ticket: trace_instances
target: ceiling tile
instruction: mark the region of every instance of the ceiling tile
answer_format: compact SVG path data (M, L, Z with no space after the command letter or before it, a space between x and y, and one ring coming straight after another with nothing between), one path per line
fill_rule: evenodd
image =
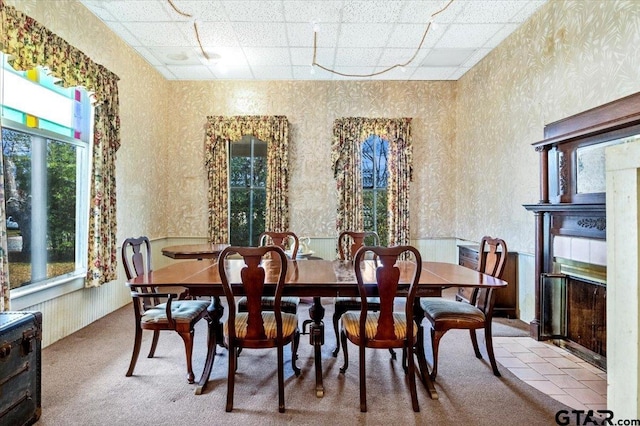
M206 46L217 47L238 47L240 44L237 39L233 30L232 24L228 22L219 22L215 23L211 22L197 22L198 35L201 43ZM186 31L197 44L197 40L195 37L195 31L192 24L188 24Z
M330 73L317 67L305 66L293 66L293 78L296 80L332 80L334 75Z
M283 23L259 23L235 22L232 26L241 45L250 47L257 46L272 46L279 47L288 45L285 26Z
M451 24L436 44L435 48L471 48L483 46L495 33L504 27L500 24Z
M286 25L289 46L313 46L314 38L313 25L306 23L290 23ZM317 43L326 46L333 46L337 45L339 25L326 23L324 24L318 24Z
M170 22L175 16L170 14L168 3L155 1L146 1L118 1L102 2L102 6L118 21L123 22Z
M344 67L334 70L345 75L335 74L333 76L333 80L347 80L366 81L372 79L369 77L362 77L363 75L367 75L372 73L375 71L375 67Z
M215 77L209 68L203 65L167 65L167 69L179 79L186 80L210 80Z
M416 55L416 49L390 49L386 48L382 53L378 61L377 65L381 67L386 67L397 64L405 64L415 56L415 58L411 62L414 66L420 63L429 49L421 49Z
M400 15L399 21L403 23L420 23L427 24L434 14L446 6L447 2L439 1L407 1ZM434 21L440 23L452 23L463 7L462 3L458 1L455 1L443 11L434 16Z
M463 67L470 68L476 64L486 56L491 50L492 49L484 48L480 48L482 49L477 49L462 65Z
M291 80L293 76L292 73L291 67L287 66L277 67L262 67L252 68L254 77L259 80Z
M313 60L313 48L292 48L290 51L292 65L297 66L310 65ZM320 63L326 66L333 66L335 54L335 49L331 48L318 48L316 52L316 62Z
M161 74L168 80L178 80L178 78L169 70L168 70L166 66L159 66L155 68Z
M512 22L511 19L522 9L525 4L522 0L498 0L494 1L474 2L465 2L461 12L456 18L456 23L503 23Z
M426 67L456 67L460 66L467 61L467 59L476 51L473 49L433 49L428 52L424 59L420 63L420 65Z
M163 64L180 65L200 65L201 61L195 50L189 48L179 47L149 47L148 50L157 60Z
M452 73L453 73L458 69L455 67L418 67L415 71L411 76L412 80L449 80Z
M402 1L384 0L376 0L360 1L346 0L342 12L341 17L343 22L348 22L390 23L398 21L402 7Z
M387 42L386 46L391 47L408 48L412 46L416 48L420 45L425 32L427 29L427 25L417 24L405 24L401 25L397 25L393 30ZM422 45L424 47L433 47L440 38L446 29L447 27L439 26L437 30L431 27L428 31L426 36Z
M309 0L304 1L303 8L300 0L283 0L285 20L288 22L311 23L336 23L340 21L340 17L343 4L342 0L337 1L327 0L329 1Z
M256 48L243 48L248 63L252 68L257 67L272 66L275 64L278 66L290 66L291 64L290 54L288 48L279 48L260 47Z
M363 66L373 68L377 63L382 51L381 49L343 48L338 48L336 54L335 63L337 67Z
M339 45L352 48L359 47L384 47L390 34L391 34L393 27L391 24L367 24L362 23L358 24L342 24L340 28Z
M227 15L225 10L220 1L184 0L173 0L173 2L180 11L192 15L197 20L203 22L223 22L228 21ZM172 9L170 9L176 19L180 19L178 14Z
M240 1L225 1L224 6L227 16L231 21L254 22L279 22L281 23L285 21L284 14L284 10L281 1L267 0L261 0L257 1L251 0L244 0Z
M516 30L518 26L517 24L505 24L502 29L496 32L487 43L485 43L484 47L493 48L500 44L503 40Z
M462 67L458 68L449 76L449 79L454 80L456 80L462 77L470 68Z
M137 36L136 38L146 46L178 46L191 45L191 43L185 38L177 25L173 23L167 23L130 22L122 24L125 28Z
M391 80L404 81L408 80L408 79L411 74L409 71L413 72L413 69L409 70L405 68L398 67L379 75L371 77L374 80ZM377 72L384 71L388 67L376 67L373 72Z

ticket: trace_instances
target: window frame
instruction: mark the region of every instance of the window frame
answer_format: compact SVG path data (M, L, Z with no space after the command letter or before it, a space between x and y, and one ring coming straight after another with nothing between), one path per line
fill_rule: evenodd
M47 140L52 140L73 145L82 148L82 158L77 160L76 179L76 207L75 266L74 271L10 290L11 309L20 310L61 296L84 288L86 280L88 256L88 244L91 179L90 175L93 152L93 137L95 118L95 110L91 100L91 95L87 92L87 100L82 103L82 116L86 117L82 131L86 136L79 139L44 129L30 127L25 124L6 118L0 113L0 127ZM0 89L4 83L4 73L8 71L4 67L0 67ZM54 90L39 82L31 82L46 89ZM4 100L0 97L0 107L4 104Z
M250 219L248 225L248 229L249 245L253 245L251 238L253 234L253 219L254 195L256 191L263 191L265 200L264 211L266 221L266 216L267 176L268 171L265 168L265 178L263 186L255 186L256 181L254 172L255 164L255 159L256 143L264 144L265 155L259 157L264 159L266 168L266 163L268 159L268 143L252 135L244 135L241 140L247 138L249 143L251 167L250 185L243 187L235 187L231 185L231 180L232 168L231 164L232 154L232 147L234 143L238 143L241 141L229 141L228 158L227 157L229 174L228 175L228 204L227 208L229 220L228 227L229 243L231 243L231 220L232 214L231 205L232 193L236 190L248 190L250 199L247 215ZM264 229L260 232L263 232L267 229ZM258 240L255 245L259 244Z

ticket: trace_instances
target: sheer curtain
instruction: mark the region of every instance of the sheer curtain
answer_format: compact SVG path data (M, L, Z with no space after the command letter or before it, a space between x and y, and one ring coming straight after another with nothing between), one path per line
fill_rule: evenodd
M15 70L28 70L39 66L46 67L50 74L61 79L60 83L65 87L82 86L92 93L95 99L95 113L91 183L91 197L89 226L87 287L99 286L117 278L116 199L115 158L120 144L120 127L117 76L101 65L94 62L82 52L31 18L0 0L0 49L12 57L10 64ZM9 309L9 287L7 271L5 208L3 201L0 205L0 276L0 311Z
M208 214L209 218L208 231L210 241L216 243L229 243L228 191L228 152L229 144L239 140L245 135L252 135L267 143L267 168L265 228L276 232L288 231L289 223L288 196L289 177L288 164L289 122L285 116L209 116L207 119L205 145L205 165L208 177Z
M409 244L409 188L412 176L411 118L386 119L382 118L347 117L334 120L332 151L332 166L338 194L338 207L336 223L336 229L338 233L344 230L363 230L363 198L362 191L361 158L362 142L371 135L377 135L389 141L388 178L388 189L389 231L388 240L390 246Z

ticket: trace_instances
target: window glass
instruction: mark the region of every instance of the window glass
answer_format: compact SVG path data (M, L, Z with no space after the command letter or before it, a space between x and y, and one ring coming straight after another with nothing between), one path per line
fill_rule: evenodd
M54 80L41 68L25 72L16 72L10 68L2 56L3 64L0 76L3 88L0 99L2 108L1 133L5 183L4 190L8 245L9 279L12 290L30 285L62 282L66 276L71 278L85 275L87 254L89 167L90 136L93 113L87 92L79 88L66 89L56 86Z
M372 135L362 143L362 173L363 195L363 207L364 231L376 231L380 238L380 244L386 246L388 243L388 228L387 219L388 215L387 200L387 190L388 168L387 164L388 152L388 141L376 135Z
M241 141L231 143L230 151L230 187L229 191L230 241L230 245L257 246L259 235L265 230L266 188L267 166L266 160L267 152L267 143L250 136L244 136Z

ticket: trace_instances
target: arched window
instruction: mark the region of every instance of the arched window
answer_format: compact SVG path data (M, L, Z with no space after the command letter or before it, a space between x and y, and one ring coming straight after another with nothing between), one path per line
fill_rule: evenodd
M388 162L389 146L388 141L377 135L371 135L362 144L361 161L363 200L363 219L364 231L374 231L380 236L380 244L386 246L388 243L388 221L387 190L389 173L388 172Z

